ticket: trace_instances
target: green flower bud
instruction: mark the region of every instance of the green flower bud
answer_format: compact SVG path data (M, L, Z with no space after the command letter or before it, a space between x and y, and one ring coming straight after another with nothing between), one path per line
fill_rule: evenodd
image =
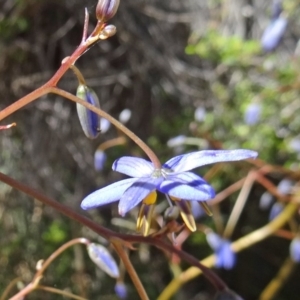
M120 0L99 0L97 5L96 8L96 16L99 21L106 22L113 17L116 13L119 6Z
M95 139L99 134L101 130L100 127L100 116L78 103L77 104L77 111L80 123L84 132L87 137L91 139ZM98 108L100 108L99 100L97 96L94 91L90 89L87 86L80 84L77 89L76 96L94 106Z

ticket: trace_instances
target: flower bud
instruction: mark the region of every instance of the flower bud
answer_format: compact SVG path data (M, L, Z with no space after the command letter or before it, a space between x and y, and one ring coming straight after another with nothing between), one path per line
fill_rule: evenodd
M116 13L119 6L120 1L118 0L99 0L97 5L96 8L96 16L99 21L106 22L113 17Z
M290 194L294 185L294 182L292 180L286 179L284 179L280 181L277 187L278 190L281 194L286 195Z
M122 299L126 299L128 295L128 293L126 285L122 282L117 282L115 286L115 293L117 294L118 298Z
M113 25L109 25L105 26L103 30L100 32L99 37L102 40L104 40L114 35L115 35L116 31L116 27Z
M270 211L269 216L269 221L271 221L275 219L282 211L284 209L284 205L282 203L278 202L274 203Z
M92 261L102 270L110 276L114 278L118 278L120 276L119 269L114 259L109 252L105 247L99 244L92 243L87 246L88 254Z
M290 255L293 261L299 263L300 261L300 240L299 235L292 240L292 241L290 245L289 252L290 250Z
M250 125L254 125L259 122L261 113L261 105L257 103L250 103L247 108L244 115L244 120L246 124Z
M126 124L130 119L132 114L131 110L126 108L127 109L122 110L122 111L119 116L119 121L124 124Z
M107 157L104 151L103 151L99 149L97 150L96 151L94 157L94 166L96 171L102 171L104 167L105 162L107 158Z
M91 139L95 139L99 134L101 130L100 127L100 116L78 103L77 104L77 111L80 123L84 132L87 137ZM94 105L95 107L100 108L99 100L96 94L90 89L87 86L80 84L77 89L76 96L90 104Z
M230 241L224 239L217 234L211 231L206 234L206 238L208 243L213 250L214 250L216 257L215 266L218 268L223 268L227 270L229 270L233 268L236 262L236 254L232 251Z
M164 219L165 217L166 221L169 221L176 220L179 216L180 211L178 207L176 206L172 206L167 208L164 214Z
M264 51L266 51L266 52L275 50L278 45L279 45L287 27L288 21L284 16L280 16L280 17L273 21L265 30L261 39L261 45Z
M272 194L271 194L267 191L265 191L261 196L259 202L259 207L261 210L265 210L269 208L271 205L274 198L273 198Z

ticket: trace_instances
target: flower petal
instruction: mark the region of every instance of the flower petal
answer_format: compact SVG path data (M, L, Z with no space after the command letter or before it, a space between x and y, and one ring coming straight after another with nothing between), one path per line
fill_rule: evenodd
M201 166L205 165L219 162L232 161L236 161L251 158L257 158L258 153L254 151L242 149L237 150L209 150L194 152L174 157L166 162L162 167L165 168L171 169L175 172L181 172L188 171Z
M152 163L144 159L135 157L121 157L114 162L112 168L113 170L127 175L131 177L143 177L150 176L154 169Z
M236 263L236 256L235 252L232 251L231 246L229 241L225 240L223 240L223 242L222 246L218 252L217 250L216 257L216 262L215 264L217 268L223 268L227 270L229 270L233 268Z
M111 184L92 193L86 197L84 199L81 204L81 208L85 210L90 209L106 204L119 200L122 196L125 191L138 179L134 178L130 178L128 179L122 180L115 183Z
M119 207L119 215L124 216L127 212L133 208L138 204L144 199L145 199L147 195L156 189L163 179L164 178L154 178L148 177L150 178L141 178L139 179L127 189L123 195L120 200Z
M165 180L159 185L158 190L171 196L181 199L195 201L205 201L211 199L215 197L215 193L213 188L203 179L197 175L193 173L189 172L184 172L182 173L173 175L169 175L166 180Z

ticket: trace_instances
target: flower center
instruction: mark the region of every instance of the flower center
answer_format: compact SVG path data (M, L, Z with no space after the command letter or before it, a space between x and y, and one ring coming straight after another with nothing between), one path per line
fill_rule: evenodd
M155 169L151 175L151 177L155 178L164 177L166 179L169 174L173 172L173 170L164 168L160 169Z
M167 178L168 175L174 172L172 169L162 168L161 171L162 176L165 178Z

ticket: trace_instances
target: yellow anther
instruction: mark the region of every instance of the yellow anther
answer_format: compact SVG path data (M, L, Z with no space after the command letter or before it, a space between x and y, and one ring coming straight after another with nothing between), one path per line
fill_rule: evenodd
M153 191L149 194L147 196L143 201L144 204L151 205L155 203L157 198L157 194L155 190Z

